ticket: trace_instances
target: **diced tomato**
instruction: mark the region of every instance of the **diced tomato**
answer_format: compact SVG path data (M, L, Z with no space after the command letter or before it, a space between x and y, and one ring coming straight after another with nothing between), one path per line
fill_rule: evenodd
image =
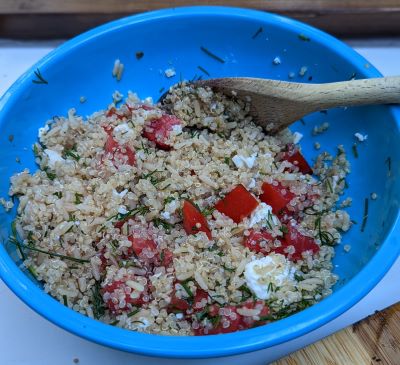
M207 292L200 288L197 288L195 296L194 295L193 309L195 312L198 311L202 311L207 305L209 296Z
M137 257L145 262L154 262L158 260L157 253L157 246L154 240L147 238L139 237L132 235L127 238L131 241L132 245L128 250L128 255L135 254Z
M130 219L128 217L127 219L121 220L114 223L114 227L118 229L121 229L124 224Z
M297 228L289 223L286 225L287 231L281 241L281 246L277 248L273 248L273 251L284 255L294 262L303 258L302 253L308 251L312 252L313 255L318 252L320 248L318 244L315 242L314 238L306 236L300 233ZM285 252L288 246L293 246L295 250L294 254L289 254Z
M215 209L231 218L235 223L239 223L245 218L249 216L259 204L256 198L249 192L248 192L242 184L238 185L223 198L223 199L216 203Z
M124 277L122 280L117 280L106 286L101 290L102 296L105 303L110 311L115 314L119 314L125 311L128 311L132 309L132 306L138 306L143 304L149 301L148 288L145 286L143 291L138 291L130 287L127 283L130 280L135 282L135 276ZM123 298L123 302L121 302L121 298Z
M117 119L122 120L124 118L124 114L119 110L118 111L115 107L111 107L106 113L106 116L109 117L116 115Z
M265 302L261 300L257 300L255 301L250 299L241 306L243 308L260 310L257 316L261 319L254 319L253 316L242 316L242 318L240 324L241 329L252 328L252 327L264 324L266 322L265 317L269 315L269 310L268 306L266 306Z
M101 262L100 267L100 271L101 273L104 272L107 266L108 262L107 258L105 256L105 248L102 248L100 252L97 254Z
M181 311L185 311L189 309L190 307L190 306L189 302L184 299L180 298L178 298L174 293L171 298L171 301L168 307L168 308L170 311L174 311L178 310Z
M173 261L173 254L170 250L166 249L165 249L161 251L160 256L160 260L161 266L163 266L168 267Z
M106 154L110 154L112 156L111 158L114 162L117 160L126 162L128 165L133 166L135 165L136 159L134 152L132 150L129 146L120 146L117 141L116 142L110 133L106 141L105 147L104 147Z
M183 204L182 213L183 211L183 226L185 230L188 235L193 234L200 232L205 232L207 236L210 240L212 239L211 232L208 226L207 220L197 208L190 202L185 200Z
M271 206L274 214L281 216L285 212L286 208L289 203L295 196L288 188L284 187L279 183L276 186L268 183L263 183L262 188L263 193L259 197L261 201Z
M271 246L274 239L266 230L257 231L253 229L249 229L249 235L244 237L243 245L248 248L252 251L259 253L267 254L272 250L266 248Z
M313 172L311 168L299 150L295 145L291 144L287 147L288 151L284 153L283 158L283 160L285 160L293 164L293 165L298 167L300 172L304 174L312 174Z
M144 128L143 135L145 137L149 140L155 142L157 147L164 150L168 150L172 148L168 141L169 136L172 131L174 126L181 126L182 124L181 120L173 115L168 115L166 114L159 118L151 120L150 123L146 124Z
M240 325L242 318L237 312L237 308L233 306L228 305L222 308L224 313L214 317L210 317L213 319L213 328L207 329L203 326L201 326L197 329L194 330L195 335L208 335L234 332L240 329Z

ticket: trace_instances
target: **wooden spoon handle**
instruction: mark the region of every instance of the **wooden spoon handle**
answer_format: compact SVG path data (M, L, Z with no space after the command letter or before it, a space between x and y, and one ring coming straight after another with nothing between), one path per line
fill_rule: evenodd
M311 84L307 85L307 95L301 96L299 100L312 103L316 110L321 110L341 106L350 106L372 104L383 104L400 103L400 76L356 80L323 84Z

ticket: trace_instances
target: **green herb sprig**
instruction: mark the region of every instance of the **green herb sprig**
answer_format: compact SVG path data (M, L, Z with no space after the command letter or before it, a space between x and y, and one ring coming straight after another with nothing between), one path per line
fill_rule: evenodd
M263 31L263 27L259 27L257 31L253 34L252 39L256 39Z
M37 68L35 72L34 70L34 73L37 78L38 79L33 79L32 82L36 84L48 84L48 82L42 75L39 69Z
M361 232L364 232L367 222L369 210L369 199L367 198L365 198L364 205L364 211L363 215L361 228Z
M96 320L102 317L105 313L105 306L101 293L101 286L100 281L96 281L95 284L92 289L92 298L91 298L93 314Z
M20 247L21 249L25 249L45 254L50 256L51 257L57 257L66 260L72 261L74 262L83 264L84 263L89 263L90 261L86 259L81 259L69 256L56 253L37 248L31 245L27 245L23 244L17 240L16 241L13 237L9 237L9 242L15 245Z
M202 46L199 48L206 54L210 57L221 63L225 63L225 60L224 60L220 57L216 55L206 48Z
M160 218L154 218L152 221L154 225L154 226L159 227L161 226L167 233L170 233L171 229L175 226L172 224L171 224L164 220Z

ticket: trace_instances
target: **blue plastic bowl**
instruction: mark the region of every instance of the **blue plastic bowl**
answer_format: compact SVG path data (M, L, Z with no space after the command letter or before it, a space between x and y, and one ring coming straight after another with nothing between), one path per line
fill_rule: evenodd
M36 139L38 127L54 115L65 114L69 108L75 106L78 112L85 115L106 107L111 101L111 93L117 89L126 94L129 89L139 92L142 97L151 96L157 100L160 90L183 79L192 79L195 74L205 76L198 66L207 70L212 77L231 76L251 76L287 80L290 73L294 75L293 81L311 82L324 82L381 76L377 70L353 50L334 38L314 28L286 18L262 12L227 7L188 7L151 12L118 20L92 30L67 42L44 58L19 78L0 100L1 170L0 196L6 196L9 187L8 177L21 170L22 166L35 170L31 146ZM336 248L335 271L341 279L334 289L334 294L312 307L290 317L262 327L230 334L204 337L183 337L147 335L116 328L85 317L65 307L43 292L38 284L22 270L14 249L0 246L0 275L6 283L23 301L40 314L59 326L78 335L101 344L135 353L164 357L211 357L232 355L266 348L303 335L335 318L352 306L370 291L390 268L400 251L398 214L399 210L400 118L399 108L382 106L330 110L327 114L317 113L305 118L305 125L298 123L292 127L305 135L302 147L309 161L316 155L313 145L315 141L321 143L322 149L334 152L337 144L343 144L349 153L352 168L347 192L354 202L349 212L357 224L343 237L343 243L351 244L351 251L344 254L343 245ZM10 234L9 225L15 214L15 210L10 213L1 212L1 237L6 238ZM116 57L125 64L125 70L120 83L110 76ZM351 154L355 131L368 135L368 140L358 145L358 159ZM369 201L369 212L365 231L361 232L365 200L373 192L377 193L378 199ZM313 125L327 121L332 125L327 132L317 137L310 135ZM226 63L220 63L200 50L202 45L224 59ZM32 84L37 67L49 84ZM162 71L173 66L178 74L167 79ZM138 61L135 57L136 51L144 51L144 57ZM308 67L305 76L300 76L299 71L302 66ZM80 95L87 98L87 103L79 104ZM282 61L278 66L272 62L278 56ZM14 141L9 143L7 136L14 134ZM14 162L17 155L21 160L21 164Z

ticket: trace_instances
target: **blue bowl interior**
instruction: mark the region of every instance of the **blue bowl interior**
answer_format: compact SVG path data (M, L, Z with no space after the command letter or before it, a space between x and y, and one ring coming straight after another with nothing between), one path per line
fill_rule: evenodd
M378 76L379 72L353 51L334 39L312 28L287 19L263 13L238 9L200 7L161 11L128 18L100 27L69 42L54 52L25 74L0 101L0 133L2 140L0 147L0 172L3 177L0 183L0 196L6 196L9 186L8 177L26 167L32 171L36 169L31 146L36 141L38 128L55 115L65 115L70 107L75 107L78 114L87 115L104 108L112 101L111 94L117 89L126 96L129 89L136 92L143 98L151 95L156 101L162 91L182 79L191 79L197 76L208 77L198 67L206 69L212 77L233 76L249 76L288 80L290 72L295 74L293 81L306 82L328 82ZM335 316L366 294L394 261L399 249L384 251L377 257L397 217L399 183L397 178L400 157L398 110L384 106L340 108L304 117L305 126L298 121L291 129L303 133L302 148L307 159L311 162L323 149L335 154L336 146L343 143L353 168L348 180L349 187L345 196L353 197L353 205L347 210L357 223L343 237L343 243L336 248L335 271L341 278L332 297L302 313L269 326L247 331L246 340L243 334L232 334L238 343L213 338L207 351L196 344L206 344L205 339L181 339L184 350L174 348L167 339L157 338L158 349L151 348L147 341L148 336L112 328L90 320L68 310L37 290L29 301L13 282L17 279L31 286L10 262L5 250L0 250L0 264L5 281L34 309L45 303L66 316L57 323L72 331L96 341L126 350L163 356L217 356L252 350L276 343L308 331ZM370 273L375 272L369 280L359 279L366 286L351 288L353 299L345 298L340 289L359 274L375 256L374 267L370 266ZM9 226L15 214L14 208L10 214L0 210L0 236L4 241L10 234ZM111 70L117 57L126 66L121 82L111 77ZM355 131L369 136L366 142L358 143L358 159L351 154ZM361 232L365 200L373 192L377 193L378 199L369 201L368 218L365 231ZM311 128L326 121L330 123L330 129L322 135L312 137ZM49 84L33 84L35 68L39 69ZM202 52L202 45L226 61L221 63ZM164 70L172 67L177 71L173 78L165 77ZM58 322L45 307L38 311L53 321ZM100 338L104 333L115 336L112 342ZM17 261L17 256L13 247L8 248L12 260ZM143 58L138 61L134 54L139 51L145 52ZM299 71L302 66L307 66L306 75L300 76ZM344 253L343 244L352 245L349 253ZM319 152L314 149L313 144L318 141L322 147ZM281 64L275 65L273 61L275 57L281 58ZM78 101L82 95L88 100L82 104ZM327 305L336 306L335 310L326 310ZM260 26L264 31L253 37ZM309 41L300 38L300 34L310 37ZM8 139L9 135L15 136L11 143ZM389 174L388 157L392 166Z

